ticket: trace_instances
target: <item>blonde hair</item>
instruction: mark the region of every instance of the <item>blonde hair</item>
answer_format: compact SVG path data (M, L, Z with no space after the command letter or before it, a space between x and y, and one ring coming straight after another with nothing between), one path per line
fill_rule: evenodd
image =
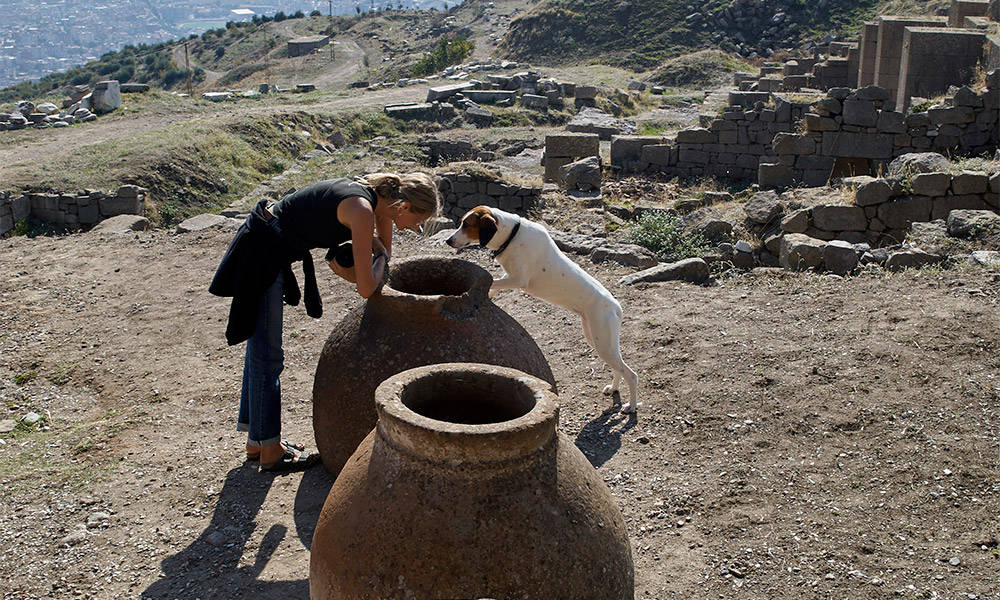
M437 187L432 177L426 173L415 172L401 175L393 173L373 173L360 178L362 182L371 187L379 197L389 199L393 206L405 201L410 203L410 210L415 213L433 216L439 214L441 208Z

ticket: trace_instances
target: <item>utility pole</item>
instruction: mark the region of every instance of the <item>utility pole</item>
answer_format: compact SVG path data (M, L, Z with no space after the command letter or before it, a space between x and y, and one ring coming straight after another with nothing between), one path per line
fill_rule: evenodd
M186 40L184 43L185 66L186 74L186 84L187 92L190 97L191 94L191 73L189 61L189 52L188 43Z

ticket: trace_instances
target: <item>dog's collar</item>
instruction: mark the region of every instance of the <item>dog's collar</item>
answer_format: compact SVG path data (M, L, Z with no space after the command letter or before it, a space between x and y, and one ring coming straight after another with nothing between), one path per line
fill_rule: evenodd
M518 220L507 239L492 255L492 258L496 259L499 255L505 251L514 238L518 232L521 224L520 217Z

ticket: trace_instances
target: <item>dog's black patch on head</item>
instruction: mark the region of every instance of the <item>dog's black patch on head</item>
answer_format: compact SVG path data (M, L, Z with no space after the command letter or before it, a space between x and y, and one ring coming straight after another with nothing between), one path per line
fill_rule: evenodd
M481 246L486 246L495 235L497 232L497 226L495 221L491 218L481 217L479 221L478 231L479 233L479 241Z

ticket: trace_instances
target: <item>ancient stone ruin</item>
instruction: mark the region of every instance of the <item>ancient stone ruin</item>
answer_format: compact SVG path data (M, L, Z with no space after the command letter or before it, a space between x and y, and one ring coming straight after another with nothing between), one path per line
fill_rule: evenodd
M0 192L0 236L12 230L18 222L30 218L38 219L59 227L72 228L91 226L108 217L125 214L142 215L145 211L146 188L130 185L120 186L116 192L88 191L62 194L58 193L37 193L27 192L16 196L10 192Z

